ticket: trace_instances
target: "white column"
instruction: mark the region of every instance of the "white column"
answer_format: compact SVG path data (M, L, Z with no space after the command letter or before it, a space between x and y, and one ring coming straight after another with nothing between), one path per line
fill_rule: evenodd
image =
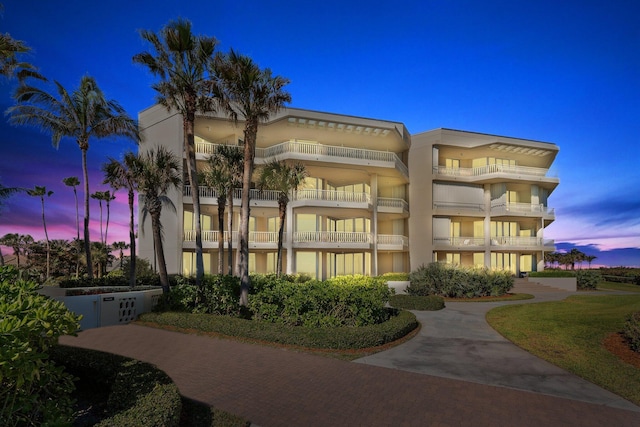
M484 229L484 242L485 248L484 255L484 263L486 267L491 268L491 225L490 227L491 219L491 184L485 184L484 189L484 204L485 208Z
M372 276L378 276L378 255L377 251L378 245L377 246L378 228L377 201L378 186L377 181L377 174L371 174L370 185L372 208L371 232L373 240L372 253Z
M293 209L291 203L287 204L286 221L285 229L286 233L286 236L284 244L284 248L286 251L286 274L293 274L295 269L294 262L293 240L294 230L294 214Z

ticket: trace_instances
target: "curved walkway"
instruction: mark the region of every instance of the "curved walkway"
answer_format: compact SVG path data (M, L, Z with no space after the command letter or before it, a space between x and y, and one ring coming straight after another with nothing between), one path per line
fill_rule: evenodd
M515 346L500 340L479 314L495 303L448 303L446 309L435 313L418 313L424 326L419 335L405 344L352 363L293 351L221 339L176 333L133 324L87 330L74 337L61 337L61 343L116 353L155 364L171 376L185 396L245 417L260 426L498 426L601 425L640 426L640 408L563 371L550 374L548 370L558 370L523 351L522 364L534 364L526 380L511 382L510 377L518 377L522 373L514 372L495 378L488 376L477 377L477 372L493 367L503 371ZM563 383L577 384L567 388L557 391ZM460 363L450 363L448 359L459 359ZM451 326L452 322L459 322L458 328ZM439 358L437 363L428 362L433 358ZM449 329L450 337L441 328Z

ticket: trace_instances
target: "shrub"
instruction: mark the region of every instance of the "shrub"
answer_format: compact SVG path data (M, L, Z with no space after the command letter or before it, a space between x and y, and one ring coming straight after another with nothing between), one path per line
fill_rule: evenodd
M72 401L70 394L73 390L72 377L48 358L48 351L57 341L60 335L75 334L79 326L79 318L67 310L63 304L37 293L39 286L35 283L19 279L19 274L15 266L0 267L0 419L8 425L34 425L63 424L69 422L72 412Z
M387 273L382 274L384 275L378 276L388 282L389 281L408 281L409 279L409 273L389 272Z
M486 269L472 269L448 266L440 263L432 263L427 266L423 265L409 275L410 284L407 288L407 294L416 296L439 295L444 297L463 298L470 298L484 296L500 296L508 292L514 286L514 279L509 271L493 271Z
M194 278L181 276L173 276L170 280L172 284L169 293L163 296L156 309L161 311L165 310L226 315L238 314L240 309L239 303L240 287L239 277L224 275L204 275L202 282L202 286L200 290L196 287Z
M193 329L204 332L215 333L235 337L311 348L332 349L356 349L372 347L385 344L403 337L417 327L418 323L412 312L387 309L389 320L379 324L357 327L349 327L345 326L337 327L307 328L256 320L249 320L232 317L172 312L160 313L146 313L140 316L141 322L146 322L186 329Z
M602 280L601 272L590 270L576 270L577 286L577 290L596 290L598 285Z
M574 271L562 270L557 270L549 269L551 270L546 270L535 272L531 272L527 275L530 277L561 277L559 278L566 277L575 277L576 275Z
M640 312L633 312L629 317L625 323L623 333L629 343L630 348L636 352L640 352Z
M300 283L292 283L274 276L265 276L256 281L255 293L249 301L249 308L255 319L295 326L317 327L338 326L362 326L384 322L388 318L384 307L391 293L384 281L380 279L357 275L355 276L338 276L323 282L315 281Z
M110 416L100 421L96 426L116 426L120 427L149 426L179 426L181 401L178 389L169 377L162 371L149 364L117 355L91 350L57 345L52 352L52 358L67 368L72 374L93 385L96 390L108 390L106 411Z
M392 307L409 310L430 311L435 311L443 309L445 306L445 302L442 297L435 295L421 296L399 295L393 295L390 299L390 304Z

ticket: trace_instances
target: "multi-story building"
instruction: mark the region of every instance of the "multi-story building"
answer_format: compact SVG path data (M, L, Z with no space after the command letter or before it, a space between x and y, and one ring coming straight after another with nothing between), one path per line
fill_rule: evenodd
M349 274L377 275L387 272L405 272L435 260L466 265L480 265L511 269L514 273L542 269L544 251L554 251L553 243L543 239L544 228L554 219L553 210L547 209L547 199L559 181L546 174L559 148L553 144L441 129L411 136L402 123L288 108L273 116L259 128L255 161L257 166L273 159L304 162L309 175L303 185L290 196L285 223L283 269L289 273L307 273L318 278ZM168 194L177 210L163 209L164 248L169 273L193 274L195 269L192 190L186 181L182 191ZM252 190L250 220L250 271L275 272L279 219L276 193ZM161 144L183 158L182 116L157 105L139 113L139 123L146 136L141 151ZM243 145L243 123L233 123L220 114L198 115L195 126L197 162L200 168L218 144ZM199 187L205 273L217 273L218 245L217 196L214 189ZM149 223L141 227L139 255L153 261L153 243ZM238 246L237 232L241 192L239 188L234 194L235 218L232 234L234 253Z

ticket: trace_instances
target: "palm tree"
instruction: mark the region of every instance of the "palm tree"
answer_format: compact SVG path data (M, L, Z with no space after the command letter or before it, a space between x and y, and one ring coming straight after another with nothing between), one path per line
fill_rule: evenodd
M58 97L36 87L25 85L19 87L13 96L18 104L6 110L11 124L18 125L28 125L36 127L52 135L52 144L57 148L63 137L74 138L81 151L84 186L84 242L87 264L91 266L91 254L89 226L89 198L90 194L87 164L87 154L90 138L105 138L113 136L124 136L139 142L140 136L136 123L116 101L107 99L96 83L95 79L89 76L82 76L79 88L70 93L59 83L55 81ZM93 277L91 268L88 268L89 279Z
M3 236L0 240L0 245L5 246L12 248L13 252L16 257L17 268L20 269L20 255L26 255L28 247L33 244L34 240L32 236L28 235L23 235L16 233L8 233Z
M47 191L46 186L35 186L34 189L27 190L27 194L34 197L39 197L41 201L42 211L42 217L45 236L46 242L46 280L48 280L50 276L50 246L48 234L46 224L45 213L44 196L50 197L53 193L53 191Z
M30 48L22 41L13 39L8 33L4 34L0 33L0 75L10 79L15 77L22 83L27 77L33 77L43 79L41 75L37 73L37 69L33 65L18 59L19 55L29 52ZM0 3L0 13L3 9L3 5Z
M587 255L583 258L588 262L589 266L589 269L591 269L591 267L592 261L596 259L597 257L598 256L591 255Z
M216 70L217 78L214 90L219 101L231 119L236 122L240 119L245 120L244 135L244 153L242 187L240 237L240 252L239 271L241 282L241 291L240 304L247 306L250 283L248 264L249 258L248 244L250 207L249 200L254 164L256 141L259 122L268 120L272 113L276 113L283 108L285 103L291 102L291 95L283 89L289 80L279 76L273 76L271 70L267 68L263 70L249 57L238 54L232 50L226 55L218 55L216 59Z
M208 168L202 176L206 185L216 190L218 197L218 220L219 226L218 251L218 274L223 274L224 230L224 222L225 202L229 206L228 221L228 274L231 275L233 270L233 246L232 242L233 220L233 191L241 184L243 154L239 147L230 145L218 145L212 155L208 158L207 163Z
M142 38L151 44L156 53L146 52L135 55L132 61L146 66L153 75L159 77L160 81L151 85L157 92L157 102L169 109L174 109L183 116L184 151L187 155L187 173L192 192L192 199L194 215L196 266L196 284L200 286L204 272L202 248L200 213L201 212L195 154L194 127L196 111L202 113L214 110L214 100L212 96L210 74L213 68L215 48L218 42L215 38L193 34L190 21L181 19L169 22L158 34L146 30L141 32Z
M90 197L95 200L98 200L99 204L100 212L100 243L104 245L103 223L103 214L102 201L106 199L105 198L104 192L100 191L98 191L90 195Z
M175 208L166 194L172 189L178 189L181 184L180 159L161 145L156 150L152 149L145 153L140 154L137 161L139 165L135 170L140 200L143 205L143 211L142 225L148 213L151 217L154 245L158 264L161 284L165 293L169 292L169 284L162 240L162 225L160 221L163 204Z
M119 250L119 255L120 267L122 270L123 264L123 252L124 250L129 248L131 246L130 245L123 241L117 241L112 244L112 245L114 249Z
M129 247L131 248L131 255L129 283L131 287L135 287L136 271L136 249L135 234L134 211L134 193L137 189L136 172L139 165L135 153L129 152L125 154L122 162L117 161L116 159L110 158L108 163L102 165L102 170L105 175L104 184L108 184L115 190L122 188L127 189L128 193L128 201L130 213L129 235L130 239Z
M279 220L278 241L276 275L282 275L282 256L283 234L287 208L291 192L298 190L308 175L306 168L302 163L289 164L284 161L273 160L267 163L260 169L260 173L257 185L260 191L267 190L272 190L278 192Z
M63 183L67 186L72 187L74 193L76 213L76 223L77 235L74 244L77 244L80 240L79 215L79 209L77 193L77 187L80 183L78 177L72 176L63 179ZM80 266L79 257L77 257L76 269L76 273L75 275L77 279L79 276L79 268Z

